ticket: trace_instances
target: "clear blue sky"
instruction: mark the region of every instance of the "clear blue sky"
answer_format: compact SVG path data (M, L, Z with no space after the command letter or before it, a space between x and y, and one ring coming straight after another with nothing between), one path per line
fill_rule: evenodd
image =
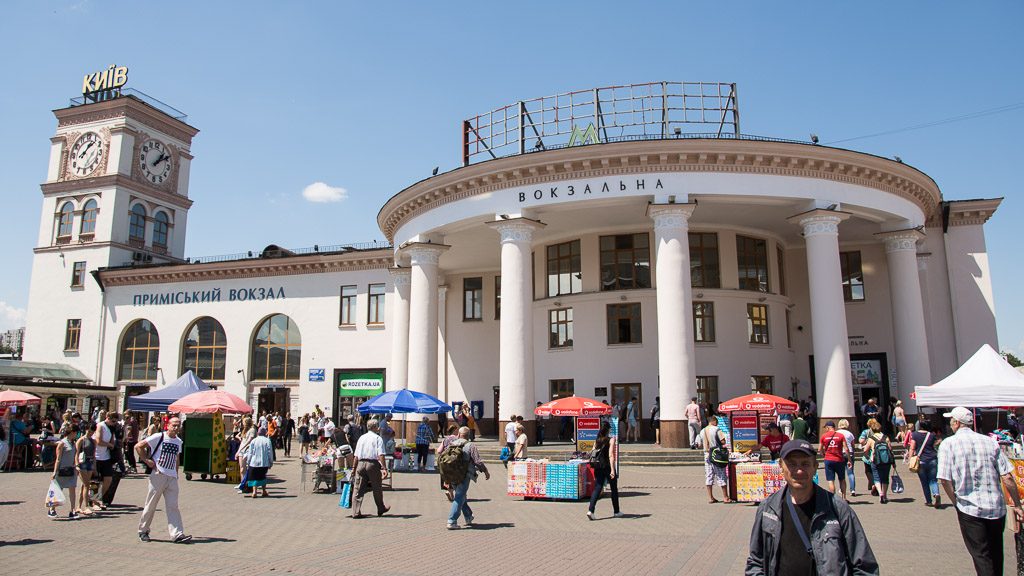
M215 255L259 249L271 243L297 247L383 239L374 219L383 201L439 166L443 171L458 166L460 123L462 119L518 100L596 86L666 80L737 82L744 133L805 140L812 131L826 143L1024 102L1024 77L1021 73L1023 2L730 2L726 4L679 2L240 2L123 2L26 0L5 3L0 10L0 52L5 86L0 89L0 185L4 198L0 330L22 324L49 150L56 123L51 113L80 91L82 75L116 63L130 67L129 85L181 109L201 132L194 142L187 256ZM897 155L934 178L947 199L1006 197L986 228L1002 348L1024 356L1024 309L1013 286L1024 283L1017 228L1024 222L1018 171L1024 157L1024 109L844 144L847 148L885 156ZM345 189L348 197L337 203L311 203L301 193L314 181Z

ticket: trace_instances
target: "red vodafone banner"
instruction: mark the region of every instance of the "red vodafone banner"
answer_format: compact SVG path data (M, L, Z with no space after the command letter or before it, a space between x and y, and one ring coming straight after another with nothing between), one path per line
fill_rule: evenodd
M793 413L797 411L798 407L797 403L777 396L766 394L752 394L743 396L721 403L717 410L721 412L747 411L764 412Z
M597 400L581 397L572 396L553 400L539 406L535 410L535 414L541 416L596 416L611 414L611 407Z

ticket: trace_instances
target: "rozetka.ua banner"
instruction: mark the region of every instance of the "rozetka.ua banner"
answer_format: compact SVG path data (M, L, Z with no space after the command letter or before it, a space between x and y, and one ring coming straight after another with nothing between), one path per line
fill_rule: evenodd
M376 396L380 394L384 391L384 376L382 372L346 372L340 376L338 385L339 389L339 396L345 397L346 396Z

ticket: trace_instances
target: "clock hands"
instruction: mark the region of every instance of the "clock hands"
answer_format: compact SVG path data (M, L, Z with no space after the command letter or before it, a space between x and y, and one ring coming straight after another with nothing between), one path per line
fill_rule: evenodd
M170 157L169 155L165 153L161 153L160 155L150 166L155 168L158 165L169 159Z
M88 151L94 146L95 142L91 141L83 148L83 149L79 154L78 158L83 158Z

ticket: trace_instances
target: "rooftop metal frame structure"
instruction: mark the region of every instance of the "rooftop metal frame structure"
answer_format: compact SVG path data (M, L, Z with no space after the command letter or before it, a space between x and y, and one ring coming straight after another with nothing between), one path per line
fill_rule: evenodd
M70 99L69 107L73 107L125 97L134 98L158 110L179 121L187 123L187 115L183 112L163 102L140 91L132 88L114 88L116 89L106 90Z
M682 138L741 138L737 90L736 83L690 82L661 82L610 86L570 92L521 101L465 120L462 127L462 166L497 158L577 145L634 140Z

